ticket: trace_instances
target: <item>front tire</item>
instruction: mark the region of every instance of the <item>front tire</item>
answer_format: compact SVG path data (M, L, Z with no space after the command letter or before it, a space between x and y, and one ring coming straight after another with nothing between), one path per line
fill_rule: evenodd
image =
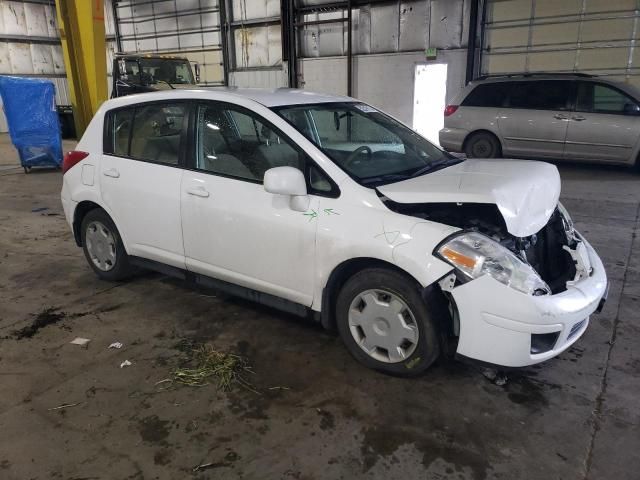
M389 374L399 376L415 376L424 372L439 356L440 348L435 320L421 295L420 286L414 281L401 273L383 268L370 268L357 273L346 282L339 293L336 305L336 314L338 331L344 343L352 356L367 367Z
M468 158L498 158L502 155L500 142L496 136L488 132L475 132L465 141L464 152Z
M85 256L89 264L99 278L109 281L117 281L125 279L132 274L133 270L119 233L113 221L103 209L97 208L86 213L81 225L82 246Z

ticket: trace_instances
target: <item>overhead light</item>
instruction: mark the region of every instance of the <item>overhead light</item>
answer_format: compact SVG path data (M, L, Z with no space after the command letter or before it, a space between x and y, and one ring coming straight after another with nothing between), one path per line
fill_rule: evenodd
M206 125L209 128L215 130L220 130L220 127L217 125L213 124L209 122L207 122Z
M209 155L206 155L207 158L212 160L216 160L217 158L217 156L208 154Z

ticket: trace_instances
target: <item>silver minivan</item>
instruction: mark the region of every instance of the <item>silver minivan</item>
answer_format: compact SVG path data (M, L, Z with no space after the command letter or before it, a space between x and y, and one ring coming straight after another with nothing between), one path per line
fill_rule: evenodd
M440 145L446 150L465 153L469 157L493 158L497 157L540 158L632 165L636 164L640 147L640 90L630 85L583 74L561 75L526 75L484 78L470 83L445 110L444 128L439 132Z

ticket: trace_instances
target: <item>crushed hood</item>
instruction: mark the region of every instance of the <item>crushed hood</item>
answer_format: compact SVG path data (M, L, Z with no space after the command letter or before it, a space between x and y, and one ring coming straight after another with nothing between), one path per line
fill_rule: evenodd
M472 203L495 204L502 215L509 233L515 236L524 237L534 234L544 227L557 206L560 193L560 177L556 166L547 163L535 161L499 159L473 159L418 177L378 187L378 191L391 200L398 203Z

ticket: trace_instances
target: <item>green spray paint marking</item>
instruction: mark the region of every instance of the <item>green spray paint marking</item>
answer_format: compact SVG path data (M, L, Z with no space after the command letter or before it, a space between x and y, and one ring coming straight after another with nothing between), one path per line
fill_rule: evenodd
M341 215L337 212L336 212L331 208L325 208L324 210L325 214L330 215Z
M309 222L311 221L318 216L318 213L314 210L313 209L309 212L303 213L304 216L308 216L309 218Z

